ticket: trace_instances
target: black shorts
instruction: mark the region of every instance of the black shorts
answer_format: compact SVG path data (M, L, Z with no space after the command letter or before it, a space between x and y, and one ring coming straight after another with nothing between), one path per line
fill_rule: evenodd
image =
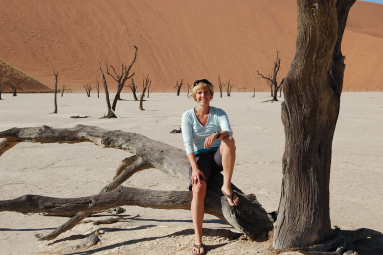
M212 150L200 153L199 153L195 155L197 164L200 170L203 172L206 179L203 178L203 176L200 176L200 179L206 181L207 184L212 171L216 171L220 172L223 171L222 162L222 156L221 156L219 148L217 148ZM189 162L189 179L191 179L192 172L192 168ZM192 191L192 185L190 182L189 186L189 190Z

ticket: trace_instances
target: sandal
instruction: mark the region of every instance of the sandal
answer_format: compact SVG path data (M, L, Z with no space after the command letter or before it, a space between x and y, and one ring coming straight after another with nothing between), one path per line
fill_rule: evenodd
M237 197L234 192L230 195L227 195L221 188L222 193L228 198L231 199L231 200L234 205L233 207L237 206L239 203L239 199L236 205L234 202L234 199ZM230 203L229 205L231 206Z
M202 244L198 245L194 244L193 246L192 253L193 255L197 255L206 254L206 250L204 245ZM196 253L194 252L194 248L198 249L199 252L202 247L204 250L204 252L202 253Z

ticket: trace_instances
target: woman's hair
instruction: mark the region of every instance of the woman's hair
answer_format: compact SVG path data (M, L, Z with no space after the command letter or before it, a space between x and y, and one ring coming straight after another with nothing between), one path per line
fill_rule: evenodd
M203 80L198 80L194 82L192 90L192 96L196 102L196 95L197 91L207 86L208 86L211 94L211 99L213 99L214 92L214 88L213 84L206 79L201 79Z

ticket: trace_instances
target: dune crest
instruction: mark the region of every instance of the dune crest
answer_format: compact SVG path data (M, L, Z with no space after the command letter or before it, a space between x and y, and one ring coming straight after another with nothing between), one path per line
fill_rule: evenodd
M139 56L134 68L137 82L149 73L153 82L152 91L172 91L176 81L182 78L190 85L196 78L206 78L217 84L218 73L224 83L229 78L234 86L232 91L252 91L254 87L259 91L269 91L266 82L259 79L256 70L267 75L273 64L277 49L282 57L280 79L286 75L295 53L296 23L296 1L290 0L257 1L245 0L240 4L226 0L204 1L200 0L190 1L170 0L166 2L150 0L132 1L112 0L108 1L94 0L77 1L71 0L28 2L20 0L1 2L0 31L0 58L19 68L52 88L54 84L53 68L60 71L59 86L64 83L74 90L83 90L82 84L96 84L96 77L100 78L98 62L112 64L118 71L123 63L130 63L134 53L133 43L139 48ZM351 10L343 42L343 52L346 57L346 67L344 91L375 90L382 90L380 66L379 62L383 57L383 5L358 1ZM112 90L116 88L116 84L108 78L109 85Z

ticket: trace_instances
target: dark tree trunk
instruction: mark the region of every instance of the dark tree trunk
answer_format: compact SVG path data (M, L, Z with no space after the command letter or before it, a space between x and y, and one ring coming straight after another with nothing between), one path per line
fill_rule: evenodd
M109 95L107 82L106 82L104 74L101 68L101 65L99 61L99 67L100 71L102 74L102 79L105 92L107 107L108 111L105 117L110 118L115 118L117 117L111 107Z
M140 98L140 102L139 107L140 110L144 110L143 107L143 99L145 94L146 88L144 88Z
M332 234L329 207L329 186L332 144L333 136L339 112L341 90L343 85L344 59L340 49L341 42L349 10L356 0L350 0L338 1L334 0L326 1L318 1L298 0L298 29L296 45L296 54L284 83L285 101L282 105L282 120L285 131L285 150L282 161L283 175L281 197L274 232L274 248L279 249L292 246L302 247L320 243L330 238Z
M138 99L136 95L136 88L133 88L132 90L133 96L135 101L138 101Z
M58 112L57 105L57 91L58 75L58 70L56 73L54 69L55 82L54 99L54 107L55 105L54 113L57 113Z
M277 97L278 89L276 88L275 87L273 93L272 97L273 97L272 101L278 101Z

